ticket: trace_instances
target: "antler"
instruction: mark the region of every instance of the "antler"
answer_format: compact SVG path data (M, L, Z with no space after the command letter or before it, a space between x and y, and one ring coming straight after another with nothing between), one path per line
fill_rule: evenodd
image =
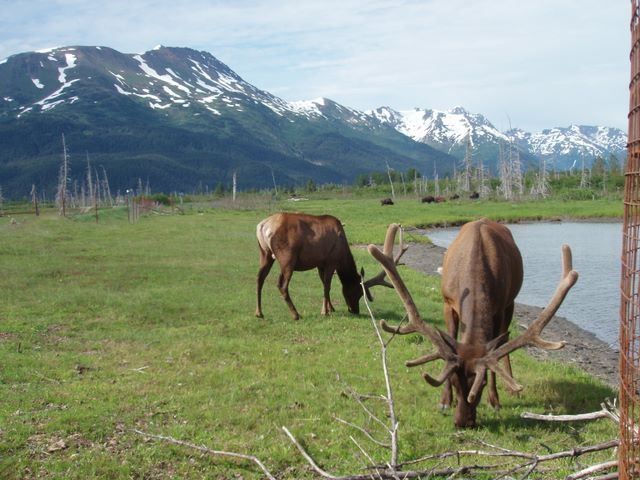
M403 230L399 224L394 224L390 225L386 234L385 240L383 248L384 255L393 258L393 252L396 232L400 229L400 251L397 256L393 261L395 265L398 265L401 258L408 249L409 247L403 244ZM393 285L386 281L385 278L387 274L385 270L383 270L375 276L364 282L364 286L368 297L371 297L369 290L371 287L379 285L389 288L393 288Z
M396 262L393 258L393 246L396 233L399 227L398 223L389 225L385 242L384 252L380 251L375 245L368 245L368 251L383 267L390 280L403 303L410 322L404 327L392 327L383 320L379 323L386 332L401 334L419 333L429 338L436 348L436 352L411 361L406 362L406 366L415 366L438 359L443 359L446 363L445 367L440 376L436 379L424 373L425 380L433 386L439 386L450 376L453 371L461 365L461 360L456 353L454 340L446 334L429 326L421 317L415 304L404 282L397 271Z
M565 244L562 248L563 270L561 279L549 303L538 316L534 322L520 335L497 348L491 349L486 356L476 361L476 377L467 401L472 402L480 389L487 369L491 370L502 377L511 391L519 391L523 388L511 377L507 371L498 364L499 359L520 348L527 345L535 345L541 348L553 350L563 348L566 342L550 342L541 338L540 334L560 307L567 294L576 282L578 278L578 273L572 269L572 255L570 247Z

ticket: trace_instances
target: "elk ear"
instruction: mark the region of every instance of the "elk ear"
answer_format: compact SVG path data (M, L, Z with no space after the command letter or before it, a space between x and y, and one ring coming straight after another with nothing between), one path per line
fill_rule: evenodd
M372 295L368 286L363 283L366 296L368 301L372 302L374 299ZM360 273L361 277L361 281L363 281L364 283L365 273L364 269L362 266Z

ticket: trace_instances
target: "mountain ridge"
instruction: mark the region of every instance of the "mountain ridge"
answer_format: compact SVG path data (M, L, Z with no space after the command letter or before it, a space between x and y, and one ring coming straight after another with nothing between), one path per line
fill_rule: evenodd
M575 158L622 151L624 132L606 127L560 127L536 134L515 130L500 132L482 114L473 114L458 106L446 111L423 109L401 112L385 106L364 113L326 98L290 102L251 85L210 53L183 47L157 47L141 54L124 54L105 46L69 46L13 55L0 62L0 184L9 195L24 195L32 183L50 190L55 183L61 148L60 135L65 132L71 153L85 154L106 167L117 188L125 188L139 178L149 178L153 188L165 190L190 190L203 183L209 186L229 182L233 171L238 173L243 188L270 188L275 178L279 184L301 184L311 177L317 182L350 183L357 175L375 170L415 168L428 175L436 166L441 177L452 171L471 145L473 156L495 173L501 142L513 142L521 151L523 164L536 165L538 158L555 158L559 168L569 168Z
M0 143L4 148L0 152L0 182L12 196L36 183L50 190L55 184L61 133L65 134L71 152L88 152L95 162L104 164L119 189L148 176L153 188L164 190L192 190L202 183L212 186L230 181L233 172L237 172L242 188L273 186L273 177L282 185L301 184L311 177L317 182L349 183L359 174L391 167L402 171L414 167L425 169L436 163L443 172L451 171L453 158L426 145L417 143L386 125L372 125L364 114L326 99L322 101L291 103L251 85L209 53L186 48L162 47L140 54L123 54L107 47L74 46L15 55L0 64Z
M450 153L460 159L466 154L468 142L472 148L473 154L482 158L485 164L495 168L501 145L512 144L518 147L525 162L534 163L540 159L552 160L557 169L569 169L577 160L585 160L588 167L596 156L626 155L626 133L619 129L610 127L575 125L545 129L540 132L531 133L520 129L511 129L501 133L484 115L471 113L458 105L447 111L417 108L407 111L399 111L384 106L368 112L372 115L413 139Z

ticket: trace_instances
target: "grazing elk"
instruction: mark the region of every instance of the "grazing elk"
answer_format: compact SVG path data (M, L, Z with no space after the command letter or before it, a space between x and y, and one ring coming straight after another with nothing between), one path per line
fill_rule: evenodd
M435 202L438 203L442 203L446 202L446 198L442 196L436 196L435 198Z
M359 301L363 294L361 284L361 276L358 272L341 222L335 217L328 215L317 216L295 213L277 213L261 221L257 226L257 236L260 252L260 266L257 276L257 299L256 316L262 319L261 293L264 282L275 260L279 262L281 270L278 282L278 287L295 321L300 317L289 295L288 288L293 271L304 271L317 268L324 287L324 295L321 314L326 315L335 310L330 299L330 291L333 274L337 272L342 284L342 290L349 312L359 314ZM392 289L392 285L385 281L386 272L382 272L363 283L368 299L373 300L369 291L372 286L383 285ZM385 242L385 251L393 251L393 245L388 246ZM398 262L407 247L401 250L396 260Z
M469 196L470 199L475 200L473 199L478 199L480 198L480 194L476 191L473 191Z
M523 272L521 256L509 230L504 225L485 219L465 224L445 255L441 284L444 301L444 313L448 334L430 326L422 320L409 292L400 276L390 255L380 251L372 245L367 249L383 266L403 303L409 319L408 326L392 327L382 321L381 326L388 332L403 334L417 332L428 338L436 348L435 352L405 363L410 367L441 359L446 363L438 379L424 373L424 378L431 386L439 386L446 382L441 403L445 408L451 404L451 385L455 389L457 404L454 421L457 427L473 427L476 422L476 409L487 381L487 371L490 371L489 404L499 409L499 401L495 383L496 374L500 375L511 392L518 392L523 388L514 380L508 355L517 349L529 344L548 349L558 349L564 347L564 342L547 342L539 336L549 322L578 278L578 274L572 270L571 250L567 244L562 247L563 271L561 280L549 304L523 334L508 341L508 331L514 308L514 301L522 282ZM389 231L398 228L391 224ZM462 337L456 340L459 329ZM497 363L503 358L503 365Z
M431 195L427 195L427 196L422 197L421 202L424 203L434 203L435 201L435 197Z
M383 198L385 199L381 199L380 202L381 206L390 205L394 205L394 203L392 199L390 198Z

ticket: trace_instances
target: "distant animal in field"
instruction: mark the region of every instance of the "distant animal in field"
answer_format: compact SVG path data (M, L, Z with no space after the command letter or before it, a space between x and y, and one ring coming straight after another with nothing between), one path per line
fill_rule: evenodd
M563 266L562 277L549 304L522 334L508 341L509 329L514 309L514 300L520 289L523 277L522 258L510 232L505 226L484 218L464 225L446 253L442 269L441 290L444 301L444 316L448 333L443 332L427 324L421 317L391 258L372 245L368 247L369 252L382 264L404 305L409 321L405 326L393 327L381 321L382 328L389 332L402 334L419 333L428 338L436 348L435 352L405 363L411 367L440 359L446 363L438 379L425 373L424 378L432 386L445 385L441 399L441 406L448 407L452 404L452 386L455 391L457 402L454 421L457 427L472 427L476 425L476 410L490 373L488 403L496 409L500 407L496 384L496 374L500 375L509 391L517 392L523 389L514 379L509 358L510 353L526 345L534 345L547 349L558 349L564 347L564 342L547 342L539 336L579 277L572 269L571 251L568 245L562 246Z
M392 199L390 198L383 198L385 199L381 199L380 202L381 206L390 205L394 205L394 203Z
M257 296L256 317L263 318L261 299L262 287L276 259L279 263L281 271L278 282L278 288L294 320L299 319L299 314L289 295L289 284L294 271L304 271L317 268L323 287L323 302L320 314L326 315L335 310L330 299L330 289L334 272L336 272L342 284L342 292L349 312L359 314L359 301L363 294L361 283L362 275L357 270L342 223L335 217L328 215L317 216L297 213L277 213L266 218L257 225L257 236L260 254L260 265L257 277ZM363 283L368 299L372 300L370 288L377 285L382 285L392 288L392 285L385 281L384 271ZM385 249L392 249L393 245L387 247L385 242Z
M479 199L480 197L480 195L476 190L469 195L470 200L471 199Z
M435 202L438 203L442 203L446 202L446 198L442 196L436 196L435 198Z
M460 198L460 195L458 194L454 194L450 196L450 200L456 200Z
M424 203L434 203L435 201L435 197L430 195L422 197L421 202Z

